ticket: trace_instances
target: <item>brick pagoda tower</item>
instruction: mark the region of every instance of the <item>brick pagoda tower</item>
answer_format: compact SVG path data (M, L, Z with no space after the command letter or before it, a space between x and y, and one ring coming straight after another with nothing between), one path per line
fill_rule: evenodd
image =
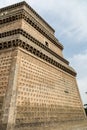
M43 126L65 121L71 121L84 119L85 115L80 97L76 81L76 72L69 66L69 62L64 58L62 53L63 47L56 38L54 34L54 29L47 23L25 2L22 2L0 9L0 130L29 130L30 126L31 128L39 126Z

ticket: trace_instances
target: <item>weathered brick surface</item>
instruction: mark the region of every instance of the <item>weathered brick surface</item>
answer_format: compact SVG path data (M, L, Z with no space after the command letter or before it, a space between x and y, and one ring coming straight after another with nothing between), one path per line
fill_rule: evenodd
M18 20L16 21L9 23L11 24L7 23L5 24L1 26L0 24L0 33L7 32L14 29L21 28L22 22L22 20Z
M27 127L29 128L25 127L27 128L19 127L21 128L15 128L18 130L45 130L43 129L48 130L87 130L87 120L81 120L79 121L74 121L62 122L55 124L51 124L50 126L46 126L32 127Z
M1 111L0 116L0 122L2 120L3 123L7 123L7 118L6 118L8 113L8 104L6 104L6 109L5 106L3 106L3 105L5 101L5 98L8 87L9 78L9 74L11 65L11 58L12 60L11 53L13 52L9 51L3 51L5 52L0 52L0 113ZM5 113L4 111L6 110L7 112Z
M76 81L76 80L74 77L67 74L56 68L51 66L51 65L44 62L34 57L24 53L25 52L21 52L20 63L20 69L19 73L18 82L19 86L18 87L18 93L16 102L17 104L17 108L16 123L19 127L21 125L19 124L30 125L39 125L48 124L53 122L73 120L80 119L84 119L84 113L78 92Z
M0 18L0 77L0 130L44 130L42 129L51 130L76 130L85 127L86 128L85 114L83 108L78 89L75 76L76 72L72 69L70 67L65 59L63 59L62 50L62 45L57 45L57 41L55 40L54 31L45 23L43 23L43 20L37 15L24 3L12 6L12 8L6 8L5 13L3 8L1 11ZM31 19L34 21L29 21L29 13L25 18L25 14L21 10L19 15L17 15L21 8L27 11L31 10L30 13L34 19ZM22 5L24 7L19 7ZM47 34L50 30L51 32ZM48 43L46 45L45 41ZM81 120L77 122L76 120ZM81 126L80 122L82 122Z

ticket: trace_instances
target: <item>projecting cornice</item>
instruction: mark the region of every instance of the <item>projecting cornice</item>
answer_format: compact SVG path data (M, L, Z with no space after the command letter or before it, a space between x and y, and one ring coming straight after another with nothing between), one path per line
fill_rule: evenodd
M68 73L73 76L76 76L76 72L75 72L72 70L59 63L51 58L45 54L44 54L32 46L19 39L15 39L17 40L13 40L0 43L0 50L7 49L7 48L20 47L24 49L25 50L26 50L32 54L33 54L38 57L53 65Z
M18 3L5 7L0 9L0 12L6 11L11 9L21 7L19 6L24 6L24 5L32 11L33 13L34 14L46 24L54 33L56 31L42 18L33 8L24 1L19 3Z
M8 14L4 17L6 18L2 17L0 19L0 25L14 21L19 19L23 19L29 24L37 30L48 39L53 43L59 48L62 50L63 50L63 45L59 43L59 42L55 37L55 36L51 34L48 30L46 30L44 26L43 26L34 18L28 13L23 9L21 9L21 10L9 15Z
M22 35L33 42L34 43L39 46L43 49L45 50L57 58L63 62L68 65L70 63L68 61L60 56L54 52L49 48L47 47L42 43L36 39L26 32L24 30L20 29L14 29L16 30L12 30L7 32L0 33L0 38L1 38L13 35L17 34L21 34Z

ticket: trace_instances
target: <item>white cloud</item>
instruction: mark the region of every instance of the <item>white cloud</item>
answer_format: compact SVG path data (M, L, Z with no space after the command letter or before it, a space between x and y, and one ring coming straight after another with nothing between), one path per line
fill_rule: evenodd
M55 15L56 15L55 19L54 20L54 24L59 25L60 22L60 27L58 25L58 28L61 28L61 29L58 35L60 36L58 37L62 37L62 35L66 35L64 36L70 39L72 39L74 37L75 40L76 38L77 43L81 42L85 37L86 39L87 29L87 2L83 2L83 0L60 0L62 1L58 0L51 0L45 1L47 0L42 1L40 0L36 0L36 3L34 0L30 0L30 4L36 8L38 11L38 9L44 11L49 14L50 12ZM55 26L56 30L57 32L58 30Z
M84 103L87 103L87 94L84 93L87 92L87 49L84 53L75 55L71 58L69 60L71 64L76 70L78 75L77 76L78 85L82 98Z

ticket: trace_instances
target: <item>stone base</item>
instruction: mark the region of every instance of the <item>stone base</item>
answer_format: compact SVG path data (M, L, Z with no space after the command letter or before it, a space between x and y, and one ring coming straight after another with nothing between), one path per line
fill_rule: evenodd
M26 127L15 128L14 130L87 130L87 119L85 120L73 121L65 122L61 122L56 124L52 124L49 126L45 126L35 127L37 126L33 127L28 127L24 128Z

